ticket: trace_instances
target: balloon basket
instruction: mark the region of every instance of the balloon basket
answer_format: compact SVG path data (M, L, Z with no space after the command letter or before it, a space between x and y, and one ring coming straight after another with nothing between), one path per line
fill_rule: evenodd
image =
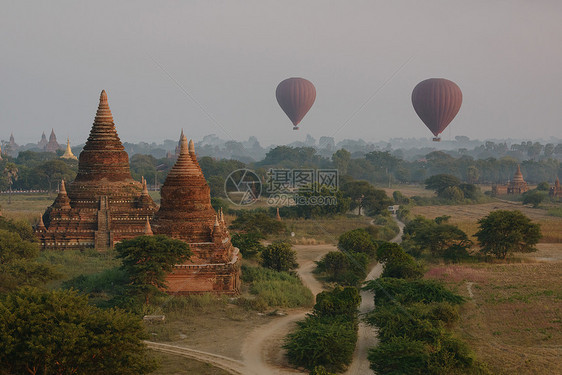
M434 137L432 140L435 142L440 142L441 140L441 138L439 137Z
M293 129L294 130L299 130L299 127L298 126L294 126Z

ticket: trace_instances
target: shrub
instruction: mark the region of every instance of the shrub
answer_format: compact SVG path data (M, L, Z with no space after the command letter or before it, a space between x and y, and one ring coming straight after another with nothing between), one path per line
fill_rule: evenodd
M316 297L316 303L313 310L313 314L320 317L334 317L341 316L346 317L350 320L355 320L357 315L359 305L362 300L356 287L337 287L330 291L326 291L319 293Z
M354 253L363 253L370 257L374 257L377 246L373 239L365 229L356 229L345 233L340 236L338 243L338 247L341 251L345 252Z
M292 245L287 242L275 242L261 251L261 264L263 267L272 269L279 272L282 271L290 271L295 269L299 266L296 260L296 251L292 249Z
M250 259L255 257L261 254L265 246L261 244L260 240L264 238L262 235L256 232L250 232L248 233L234 233L231 237L232 244L240 250L244 258Z
M381 343L369 351L368 358L371 363L370 368L376 373L380 375L402 375L406 374L413 375L423 375L427 374L429 355L425 345L422 341L414 340L402 337L395 337L385 343Z
M320 365L325 367L328 371L337 372L344 370L345 366L350 364L351 362L357 339L357 326L355 322L344 320L340 318L326 317L319 317L309 316L303 321L297 323L298 327L297 331L288 335L284 347L287 351L288 358L290 363L311 370Z
M403 249L398 244L392 243L386 243L377 248L377 261L384 263L382 277L389 277L413 279L422 277L424 273L423 267L415 261L415 259L410 255L405 253Z
M264 236L264 237L270 234L278 234L285 231L286 227L284 223L267 214L264 210L255 210L251 211L245 210L241 210L237 212L237 217L230 226L231 229L247 232L255 232Z
M317 272L325 274L327 281L335 282L341 285L356 286L360 284L365 278L367 274L367 270L368 260L367 255L360 253L345 253L337 251L333 251L326 254L321 260L317 262Z
M375 294L375 304L378 306L387 305L391 303L409 304L417 302L429 303L432 302L448 302L452 304L459 304L464 301L463 297L448 290L438 281L422 279L418 280L408 280L383 277L366 283L365 289L370 290Z

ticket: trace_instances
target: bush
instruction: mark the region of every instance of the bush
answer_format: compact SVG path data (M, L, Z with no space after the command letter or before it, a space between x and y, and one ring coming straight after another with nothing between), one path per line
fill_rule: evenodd
M377 247L377 246L373 239L365 229L356 229L345 233L340 236L338 243L338 247L341 251L345 252L354 253L363 253L370 257L374 257Z
M368 359L371 363L370 367L376 374L383 375L427 375L429 355L425 344L421 341L408 339L403 337L395 337L385 343L381 343L369 351Z
M280 272L283 271L287 272L295 269L299 266L296 260L296 251L292 249L292 245L287 242L275 242L261 251L261 266Z
M297 323L298 327L297 331L288 335L284 347L287 351L288 358L291 364L311 370L320 365L325 367L328 371L337 372L341 372L351 362L357 339L357 326L355 322L339 318L309 316L303 321Z
M365 278L367 274L368 257L364 254L360 253L353 254L334 251L326 254L321 260L317 262L317 267L316 272L325 274L327 281L335 282L341 285L348 286L358 286Z
M377 248L377 260L385 265L381 277L388 277L414 279L423 277L424 272L423 267L415 261L415 259L410 255L405 253L403 249L396 243L386 243Z
M251 232L247 233L234 233L231 237L232 244L240 250L244 258L249 259L253 258L260 255L265 248L260 241L264 237L262 235L256 232Z
M319 293L316 297L316 303L313 310L313 314L320 317L336 317L340 316L345 317L352 321L356 319L361 298L358 291L355 287L337 287L331 291L326 291Z
M255 210L251 211L245 210L241 210L237 212L237 217L230 226L231 229L237 230L249 233L250 232L255 232L265 236L272 234L278 234L283 232L287 229L284 223L267 214L264 210Z
M460 318L457 309L449 303L445 302L427 304L417 303L407 306L386 305L377 308L367 316L367 322L378 327L379 331L378 336L381 342L387 342L393 337L406 337L414 340L421 340L430 343L435 343L443 335L443 326L452 324Z
M448 290L440 283L436 281L423 279L417 280L408 280L384 277L367 282L364 288L371 291L375 294L375 305L380 306L396 303L403 304L409 304L419 302L427 303L436 302L448 302L452 304L459 304L464 301L463 297Z

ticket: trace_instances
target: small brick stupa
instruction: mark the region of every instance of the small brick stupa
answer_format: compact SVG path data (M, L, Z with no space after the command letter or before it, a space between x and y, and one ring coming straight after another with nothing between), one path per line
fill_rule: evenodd
M152 222L152 229L155 234L164 234L189 243L193 254L190 260L184 264L176 265L173 271L167 278L169 292L181 294L212 292L226 294L235 294L239 292L240 256L238 249L233 246L222 215L222 211L217 214L211 205L209 188L197 161L193 141L188 142L182 131L178 159L168 175L161 189L161 205Z
M88 139L79 157L78 173L74 181L67 186L62 182L56 200L46 211L42 217L42 225L37 227L37 234L44 249L62 249L92 247L100 250L110 248L117 242L141 235L145 232L146 218L152 217L157 207L148 194L145 180L141 183L132 179L128 156L117 134L105 91L102 91L96 116Z

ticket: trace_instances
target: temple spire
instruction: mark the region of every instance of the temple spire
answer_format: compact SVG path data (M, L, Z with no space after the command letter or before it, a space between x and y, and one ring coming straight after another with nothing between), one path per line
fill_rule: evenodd
M38 225L36 226L36 230L39 231L45 231L46 229L45 225L44 224L43 217L44 216L40 215L40 219Z
M147 215L146 220L144 232L144 235L148 236L152 236L153 234L148 216Z

